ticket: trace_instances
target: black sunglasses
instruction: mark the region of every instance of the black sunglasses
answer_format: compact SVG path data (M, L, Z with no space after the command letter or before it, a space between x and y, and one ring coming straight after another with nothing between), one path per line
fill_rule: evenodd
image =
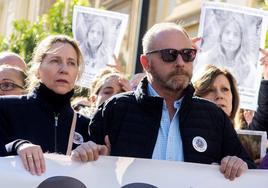
M190 62L194 61L194 60L196 56L197 51L196 49L186 48L184 49L178 50L174 49L170 49L154 50L146 53L146 54L150 54L160 52L162 60L166 62L173 62L177 59L178 55L182 55L181 56L184 62Z

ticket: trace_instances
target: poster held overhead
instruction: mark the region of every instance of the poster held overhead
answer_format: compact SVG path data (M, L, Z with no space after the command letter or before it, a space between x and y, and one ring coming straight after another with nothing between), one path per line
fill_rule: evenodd
M73 23L72 27L74 38L79 42L82 53L85 63L85 69L80 79L78 80L77 85L89 88L92 80L97 72L108 65L115 65L113 55L118 56L120 48L121 42L122 42L127 25L128 19L128 15L115 12L92 8L80 6L75 6L73 13Z
M258 48L264 48L267 24L267 12L262 10L232 5L224 3L219 3L205 2L202 6L198 35L203 39L199 47L201 50L198 54L194 64L193 81L198 78L204 67L209 64L212 64L220 68L225 68L232 73L237 82L240 96L240 107L245 109L256 110L257 106L258 91L259 89L261 78L261 72L262 72L259 59L260 59L261 55Z

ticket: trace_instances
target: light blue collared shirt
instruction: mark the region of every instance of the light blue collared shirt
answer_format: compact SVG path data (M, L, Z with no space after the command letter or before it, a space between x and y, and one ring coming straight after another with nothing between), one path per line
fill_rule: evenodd
M174 107L176 110L175 114L173 118L170 123L170 121L169 114L166 103L167 102L163 101L162 115L160 124L160 128L158 134L157 140L155 146L152 157L152 159L166 160L177 161L184 161L183 149L180 131L179 128L179 111L183 98L181 98L181 99L174 102ZM150 96L159 96L156 91L152 88L151 84L148 84L148 92Z

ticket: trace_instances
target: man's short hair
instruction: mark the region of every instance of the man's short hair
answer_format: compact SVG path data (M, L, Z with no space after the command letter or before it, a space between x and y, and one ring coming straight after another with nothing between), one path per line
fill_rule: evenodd
M160 23L156 24L147 31L144 36L142 42L143 50L143 54L145 54L151 50L152 50L152 46L155 36L159 33L165 30L177 30L182 31L189 39L189 36L185 29L180 25L175 23L169 22L162 22L164 23Z

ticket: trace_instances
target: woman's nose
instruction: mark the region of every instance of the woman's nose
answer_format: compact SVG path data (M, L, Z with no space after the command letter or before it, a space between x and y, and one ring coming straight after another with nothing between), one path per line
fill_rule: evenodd
M222 99L223 98L223 94L220 90L216 90L215 94L216 92L216 99Z
M61 63L60 68L61 69L59 69L61 73L66 73L68 71L68 67L67 63Z

